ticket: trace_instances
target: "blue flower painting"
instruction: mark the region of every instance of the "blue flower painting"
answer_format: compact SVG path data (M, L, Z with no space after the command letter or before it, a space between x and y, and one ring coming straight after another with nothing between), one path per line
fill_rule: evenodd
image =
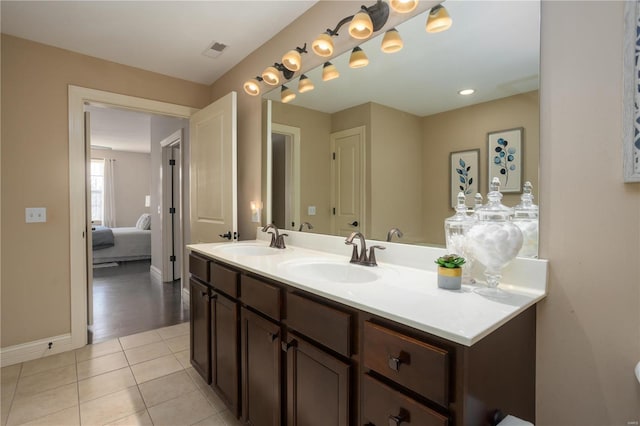
M509 141L504 138L498 138L497 145L494 150L497 155L494 156L494 162L499 168L499 173L505 177L504 187L509 185L509 173L515 171L517 167L515 162L517 153L516 147L508 147Z
M459 167L456 168L456 172L457 172L460 184L459 187L460 191L463 191L466 196L472 193L471 185L473 184L473 178L470 174L472 166L471 165L467 165L463 158L459 158Z
M479 167L480 149L473 149L465 151L450 152L450 199L451 207L454 208L457 203L457 194L462 191L465 195L469 204L472 205L473 201L473 197L479 190L478 184L479 178Z
M498 177L500 180L502 192L521 192L522 167L523 161L522 149L523 143L522 137L524 128L517 128L508 130L489 133L488 138L488 180L490 183L493 177Z

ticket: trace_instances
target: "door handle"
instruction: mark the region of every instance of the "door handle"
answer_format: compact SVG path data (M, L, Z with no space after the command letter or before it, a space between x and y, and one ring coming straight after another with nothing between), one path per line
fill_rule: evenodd
M350 225L356 227L358 227L359 223L357 220L355 221L354 221L348 225Z
M226 232L228 233L223 234L219 234L220 237L231 241L232 237L231 231Z

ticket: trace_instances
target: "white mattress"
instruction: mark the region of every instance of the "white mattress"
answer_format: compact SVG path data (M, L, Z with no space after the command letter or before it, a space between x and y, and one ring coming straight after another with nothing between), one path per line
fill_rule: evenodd
M93 264L118 261L126 261L146 259L151 259L151 230L141 230L135 227L121 227L112 229L114 236L114 246L107 248L93 251Z

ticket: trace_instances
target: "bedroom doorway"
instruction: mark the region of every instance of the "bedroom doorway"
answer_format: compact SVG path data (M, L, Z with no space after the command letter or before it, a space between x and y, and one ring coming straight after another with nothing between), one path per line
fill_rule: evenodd
M182 178L182 130L188 126L188 120L140 111L88 103L85 108L90 114L86 123L88 145L86 151L86 164L101 163L101 167L87 167L87 170L100 170L99 176L92 172L87 175L87 213L92 231L86 240L93 240L87 251L87 266L88 342L95 343L183 322L189 319L188 302L182 296L180 250L182 242ZM166 237L172 241L172 260L163 256ZM165 176L164 156L173 163L174 172ZM161 143L169 133L180 135L165 148ZM165 214L164 204L168 200L170 209L176 214ZM165 279L164 270L170 271L171 279ZM172 218L168 224L163 222L167 216ZM106 244L103 237L103 232L107 233Z

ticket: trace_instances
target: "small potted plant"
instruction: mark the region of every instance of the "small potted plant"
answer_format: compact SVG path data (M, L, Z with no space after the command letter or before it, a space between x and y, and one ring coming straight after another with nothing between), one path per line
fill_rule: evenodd
M444 289L453 290L457 290L461 289L462 273L462 266L465 262L464 258L455 254L449 254L438 258L435 262L438 266L438 287Z

